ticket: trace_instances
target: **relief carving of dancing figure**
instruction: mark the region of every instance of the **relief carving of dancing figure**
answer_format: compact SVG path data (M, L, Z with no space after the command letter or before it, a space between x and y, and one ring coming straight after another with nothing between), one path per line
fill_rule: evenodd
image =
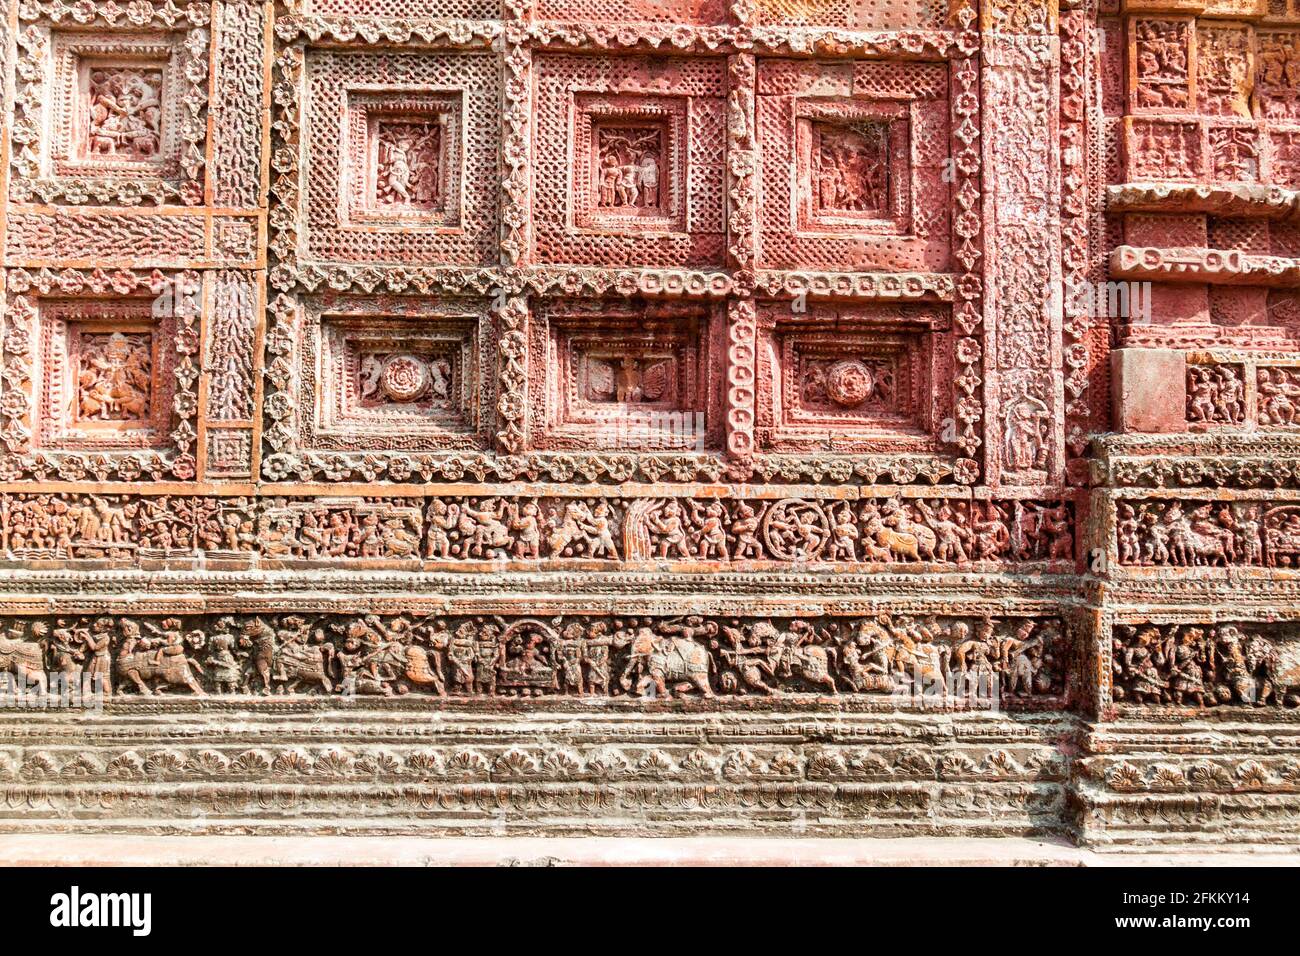
M163 74L160 69L93 68L88 76L87 149L92 157L119 157L138 161L152 159L160 153L162 129L162 92Z

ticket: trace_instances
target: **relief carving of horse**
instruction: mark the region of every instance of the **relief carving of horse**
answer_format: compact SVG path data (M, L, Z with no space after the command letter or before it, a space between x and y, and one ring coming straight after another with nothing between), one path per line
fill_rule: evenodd
M437 654L415 644L406 645L396 642L386 642L370 657L381 673L393 675L418 689L431 689L439 696L445 696L445 683L440 661Z
M794 672L812 684L826 686L833 693L839 693L831 672L832 666L835 662L836 649L813 645L796 648L791 664Z
M326 664L324 654L319 646L288 642L277 648L274 657L275 680L285 682L285 690L292 693L303 682L319 684L327 694L333 691L333 686L326 671Z

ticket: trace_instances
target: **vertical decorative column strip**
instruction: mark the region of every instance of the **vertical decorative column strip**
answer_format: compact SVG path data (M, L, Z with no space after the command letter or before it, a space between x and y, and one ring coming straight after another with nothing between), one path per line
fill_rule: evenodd
M963 483L974 483L979 477L979 463L976 457L983 443L979 429L984 415L980 392L983 383L981 334L983 325L981 264L983 259L982 235L981 184L979 34L976 4L971 0L964 0L954 11L960 56L953 61L952 134L951 184L955 211L953 225L956 242L954 256L960 268L954 305L954 324L959 333L954 346L955 421L943 437L952 441L965 457L959 459L955 477Z
M213 21L213 52L217 81L210 91L211 139L208 175L213 205L222 208L254 209L264 204L262 190L266 103L265 47L269 5L245 2L220 3Z
M506 269L522 267L529 256L530 122L532 107L532 56L528 41L531 0L507 0L506 9L509 18L504 23L500 44L503 66L502 106L503 118L502 136L501 265Z
M1063 297L1063 381L1065 404L1065 444L1067 451L1067 475L1072 482L1081 485L1086 478L1086 462L1081 459L1095 425L1088 385L1093 359L1088 345L1092 332L1089 304L1093 298L1082 293L1088 288L1091 246L1089 232L1094 200L1089 185L1089 94L1094 76L1090 26L1089 0L1066 0L1060 21L1060 86L1061 242Z
M1061 378L1061 297L1059 124L1057 86L1059 69L1056 0L994 0L984 10L982 43L983 143L986 188L984 198L986 244L990 252L984 266L986 333L986 480L993 485L1043 486L1063 481L1064 451L1064 417Z
M497 439L499 450L516 455L525 449L529 309L519 270L527 264L530 253L529 217L530 163L530 121L532 109L532 54L528 42L531 0L506 0L506 18L500 40L503 68L502 107L501 282L496 291L493 312L499 346L498 362Z
M728 455L738 464L749 461L754 453L755 389L757 336L756 311L753 298L756 243L757 200L755 186L756 156L754 93L756 74L755 60L752 54L735 54L728 59L727 157L728 210L728 265L735 275L736 297L729 301L727 314L726 437Z

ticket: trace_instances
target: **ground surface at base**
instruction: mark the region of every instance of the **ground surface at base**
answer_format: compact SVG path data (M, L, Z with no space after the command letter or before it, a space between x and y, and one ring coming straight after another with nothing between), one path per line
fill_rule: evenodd
M250 866L339 865L441 866L446 865L509 866L1012 866L1094 867L1121 866L1300 866L1300 852L1265 846L1231 846L1209 853L1203 847L1146 849L1099 852L1071 845L1063 840L931 838L875 839L723 838L461 838L162 836L63 833L48 835L0 835L0 860L19 866L178 866L201 865Z

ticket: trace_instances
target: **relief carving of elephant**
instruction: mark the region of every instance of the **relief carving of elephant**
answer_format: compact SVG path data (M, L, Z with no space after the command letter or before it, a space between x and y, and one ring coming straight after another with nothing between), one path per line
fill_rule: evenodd
M644 694L652 685L658 697L672 697L668 682L674 684L673 689L680 693L694 687L705 697L710 698L714 696L709 680L711 665L711 658L707 648L684 637L658 637L648 659L647 672L637 684L637 693Z
M37 686L42 695L48 691L47 677L44 665L44 652L41 644L19 638L0 637L0 673L11 673L14 677L27 684Z

